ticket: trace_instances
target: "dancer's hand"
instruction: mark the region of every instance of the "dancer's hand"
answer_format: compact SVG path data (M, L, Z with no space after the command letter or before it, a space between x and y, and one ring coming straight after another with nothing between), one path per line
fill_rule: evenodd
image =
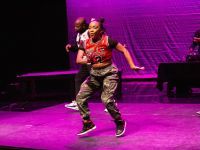
M130 69L135 70L137 71L138 70L144 70L145 68L146 67L141 67L135 66Z
M194 37L193 40L194 42L198 42L199 43L200 42L200 38Z
M71 50L68 50L72 47L71 44L67 44L65 48L67 53L68 52Z

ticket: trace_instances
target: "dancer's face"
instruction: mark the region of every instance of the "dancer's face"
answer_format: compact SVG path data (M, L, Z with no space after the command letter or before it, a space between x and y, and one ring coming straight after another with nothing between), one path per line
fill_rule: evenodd
M95 21L92 21L89 25L89 29L88 29L90 37L94 39L94 38L98 38L100 31L101 31L99 22Z
M82 20L79 19L75 21L75 25L73 26L75 26L75 30L77 33L81 33L83 30L84 25Z

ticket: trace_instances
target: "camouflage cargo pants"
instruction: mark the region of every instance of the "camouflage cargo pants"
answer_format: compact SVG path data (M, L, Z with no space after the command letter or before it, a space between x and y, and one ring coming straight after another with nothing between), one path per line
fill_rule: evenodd
M114 98L115 92L117 88L119 80L118 71L118 69L113 65L111 65L107 67L102 69L91 69L90 76L82 83L81 88L79 92L76 97L76 101L78 105L80 113L83 119L89 119L90 117L90 112L88 108L88 104L87 101L90 97L97 89L102 88L101 99L104 104L108 110L108 111L112 117L112 118L116 120L121 119L121 115L117 107L116 106Z

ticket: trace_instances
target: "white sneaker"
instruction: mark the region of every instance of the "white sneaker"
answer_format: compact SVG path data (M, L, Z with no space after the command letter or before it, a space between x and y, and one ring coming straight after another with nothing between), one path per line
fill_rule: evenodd
M65 107L71 109L75 110L79 110L77 104L75 100L70 103L69 104L65 104Z
M78 106L74 107L69 107L67 108L75 110L79 111L79 110Z
M66 108L71 107L76 107L77 105L76 101L74 99L71 103L67 104L65 104L65 106Z
M108 112L108 111L106 107L104 110L107 114Z

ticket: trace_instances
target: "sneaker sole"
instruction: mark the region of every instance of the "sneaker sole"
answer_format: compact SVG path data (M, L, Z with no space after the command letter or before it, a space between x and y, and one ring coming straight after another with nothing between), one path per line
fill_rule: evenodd
M71 102L73 103L63 105L67 108L68 107L77 107L77 103L75 102Z
M66 108L79 111L80 110L76 107L66 107Z
M108 113L108 110L106 109L104 109L104 112Z
M117 135L116 136L116 137L120 137L121 136L125 133L126 129L126 122L125 120L124 130L121 134Z
M87 131L86 132L77 134L79 136L86 134L94 130L95 128L96 130L96 126L94 126L94 127Z
M67 104L63 106L67 108L68 107L77 107L77 105L71 105L71 106Z

